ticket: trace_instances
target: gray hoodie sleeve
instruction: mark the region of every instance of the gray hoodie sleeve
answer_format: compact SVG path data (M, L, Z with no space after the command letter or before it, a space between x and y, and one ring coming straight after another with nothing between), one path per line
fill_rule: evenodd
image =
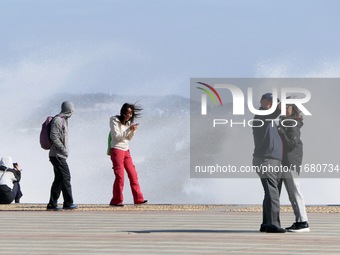
M65 120L63 118L59 117L55 117L52 122L51 125L50 138L53 144L51 150L55 152L52 154L56 154L50 156L59 156L66 157L68 156L67 139L67 124Z

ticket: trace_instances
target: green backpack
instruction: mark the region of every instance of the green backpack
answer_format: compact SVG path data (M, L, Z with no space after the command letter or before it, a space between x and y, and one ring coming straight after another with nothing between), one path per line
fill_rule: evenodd
M111 132L109 132L108 138L108 142L107 155L111 156L110 155L111 143L112 139Z

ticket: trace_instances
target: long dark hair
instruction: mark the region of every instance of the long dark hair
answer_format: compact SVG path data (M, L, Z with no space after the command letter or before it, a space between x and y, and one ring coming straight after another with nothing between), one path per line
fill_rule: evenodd
M121 107L119 119L121 122L122 124L124 121L124 117L130 107L131 111L132 109L132 116L130 120L133 124L136 117L137 118L141 117L141 113L140 112L144 109L141 106L136 104L137 103L132 104L128 103L124 103L122 107Z
M302 121L303 119L303 115L302 117L301 112L298 107L294 104L293 106L292 104L292 115L288 118L294 119L298 121Z

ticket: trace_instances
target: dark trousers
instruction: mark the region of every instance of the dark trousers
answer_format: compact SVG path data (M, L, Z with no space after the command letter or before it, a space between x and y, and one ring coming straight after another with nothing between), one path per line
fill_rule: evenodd
M13 189L11 189L6 185L0 185L2 186L0 189L0 204L9 204L13 202L14 199L15 201L15 203L19 203L22 196L23 195L21 191L19 182L13 182Z
M275 226L279 228L281 227L280 220L280 201L279 182L282 174L281 172L267 171L263 171L263 167L267 167L271 166L274 167L278 167L282 164L280 160L272 159L265 159L254 157L253 160L253 165L259 167L261 171L258 171L257 173L261 179L262 187L263 185L265 196L264 194L263 207L263 219L262 224L265 228L265 226Z
M52 184L50 198L49 205L55 207L57 206L59 197L60 197L60 193L62 192L64 201L63 206L69 206L73 204L72 190L71 185L71 177L68 165L66 161L66 159L58 157L50 157L50 161L52 164L54 168L54 172L55 176L54 180Z
M19 182L14 182L13 184L13 188L12 192L13 191L15 203L19 203L20 201L20 199L23 195L21 191L21 188Z

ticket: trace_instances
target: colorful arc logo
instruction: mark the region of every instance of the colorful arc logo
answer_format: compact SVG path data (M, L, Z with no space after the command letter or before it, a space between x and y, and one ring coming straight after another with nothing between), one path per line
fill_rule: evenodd
M210 85L202 82L197 82L197 83L202 85L208 88L208 89L203 88L199 87L196 87L201 90L203 90L206 94L210 95L209 96L212 100L215 105L217 105L217 101L215 97L216 96L219 101L220 105L222 105L222 101L220 96L216 90ZM214 96L213 94L214 92Z

